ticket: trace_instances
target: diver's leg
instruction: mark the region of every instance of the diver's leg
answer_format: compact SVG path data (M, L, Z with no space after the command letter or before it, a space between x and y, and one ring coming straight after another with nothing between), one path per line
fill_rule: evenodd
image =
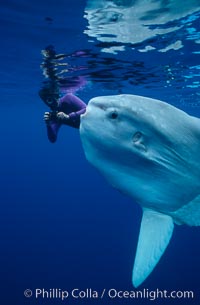
M51 143L55 143L57 139L57 137L58 131L61 125L61 124L54 122L49 123L51 124L47 124L47 132L48 138Z

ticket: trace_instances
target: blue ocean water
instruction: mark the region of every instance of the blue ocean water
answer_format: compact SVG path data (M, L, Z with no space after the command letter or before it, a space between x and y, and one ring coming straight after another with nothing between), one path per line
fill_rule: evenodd
M200 2L195 0L182 3L178 1L107 1L37 0L29 2L22 0L1 0L1 85L1 173L0 178L1 214L1 253L0 257L1 271L1 304L91 304L95 303L104 304L150 304L150 299L108 298L95 300L91 298L67 299L63 302L60 298L44 299L24 296L24 291L29 288L33 291L37 288L71 290L75 288L82 290L89 288L99 291L113 289L129 291L134 289L131 283L131 276L141 217L141 210L131 199L122 195L110 187L99 174L85 159L78 131L64 126L60 131L58 140L54 145L48 142L45 126L43 122L43 113L48 110L38 96L44 77L40 68L42 57L41 51L48 45L53 45L58 53L67 54L65 59L71 70L62 74L68 78L83 76L88 82L76 94L87 103L93 96L126 93L142 95L163 100L195 116L200 117L199 87L200 65L199 55L200 35ZM199 228L182 226L176 226L172 240L161 260L150 276L138 289L161 290L193 290L195 299L158 299L152 302L156 304L200 304L200 290L199 281L200 265ZM73 56L80 51L84 52L84 56ZM127 14L131 11L131 17Z

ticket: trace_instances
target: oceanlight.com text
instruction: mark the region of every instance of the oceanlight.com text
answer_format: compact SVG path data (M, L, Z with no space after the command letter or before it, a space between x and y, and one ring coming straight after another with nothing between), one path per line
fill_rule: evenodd
M54 288L49 289L41 288L37 288L33 290L27 288L24 292L24 296L27 298L44 299L50 299L48 300L59 299L63 301L70 299L101 299L105 298L114 299L133 299L137 300L146 299L153 301L159 299L194 299L194 291L180 291L182 290L176 291L162 290L158 289L152 290L145 288L141 290L133 290L129 291L123 290L118 290L114 288L97 290L90 288L85 289L75 288L71 290L66 289Z

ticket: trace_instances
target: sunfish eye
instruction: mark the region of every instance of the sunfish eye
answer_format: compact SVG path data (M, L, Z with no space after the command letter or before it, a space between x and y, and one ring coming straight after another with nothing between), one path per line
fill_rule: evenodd
M115 109L115 111L112 111L110 116L111 116L112 119L116 119L118 117L118 113Z

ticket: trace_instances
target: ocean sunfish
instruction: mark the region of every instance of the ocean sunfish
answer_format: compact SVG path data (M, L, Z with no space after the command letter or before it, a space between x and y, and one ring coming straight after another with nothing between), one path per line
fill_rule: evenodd
M200 226L200 119L193 117L169 104L161 101L141 96L131 95L116 95L114 96L103 96L94 98L89 102L86 113L81 118L80 135L87 160L96 167L112 186L130 197L142 207L143 213L132 277L133 286L137 287L149 276L164 252L169 242L173 232L174 224L186 224L192 226Z

